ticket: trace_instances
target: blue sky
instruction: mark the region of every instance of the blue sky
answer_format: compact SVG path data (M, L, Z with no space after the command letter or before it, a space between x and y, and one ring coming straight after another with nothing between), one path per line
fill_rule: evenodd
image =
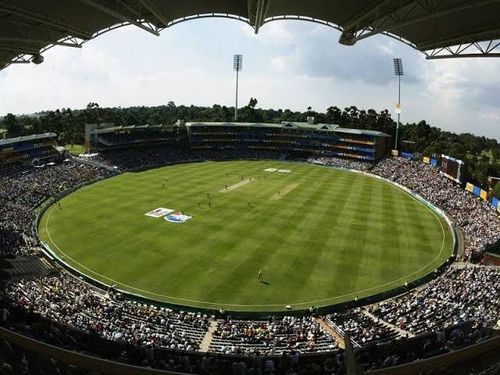
M10 112L18 114L65 107L82 108L92 101L105 106L160 105L172 100L177 104L193 105L234 105L234 74L232 70L233 53L244 54L244 66L240 81L240 103L246 104L251 97L256 97L260 108L287 108L304 111L309 105L319 112L332 105L342 108L353 104L359 108L380 110L387 108L392 112L397 98L397 82L393 72L392 58L397 56L403 59L405 74L402 85L402 122L424 120L431 124L450 131L467 132L500 139L500 59L462 59L427 61L420 53L390 38L380 36L361 41L352 48L338 44L339 32L326 26L297 21L275 21L263 26L257 36L247 24L227 19L204 19L179 24L163 31L159 38L132 27L115 30L85 44L82 49L57 47L45 52L45 62L40 65L14 65L0 72L0 116Z

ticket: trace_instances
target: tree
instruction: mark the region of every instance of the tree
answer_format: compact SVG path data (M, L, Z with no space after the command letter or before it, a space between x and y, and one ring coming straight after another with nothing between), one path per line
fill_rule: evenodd
M91 102L87 104L86 111L87 119L87 123L94 123L98 124L100 123L99 118L99 104L94 102Z
M262 111L259 111L255 109L255 107L257 103L257 99L255 98L251 98L247 106L243 107L239 112L239 120L245 122L263 122L263 116Z
M228 122L233 120L234 108L215 104L211 107L176 105L172 100L165 105L155 107L101 108L98 103L91 102L84 109L74 110L67 108L30 115L16 116L10 113L0 120L0 128L6 129L8 137L53 132L58 134L60 143L83 143L84 135L84 125L88 123L112 123L118 126L125 125L162 124L172 125L179 119L190 121L215 121ZM488 176L500 176L500 144L494 139L479 137L469 133L456 134L442 130L423 121L416 123L400 124L400 139L415 141L415 150L429 156L444 154L461 159L465 162L463 173L466 180L482 186L486 186ZM279 123L283 121L298 122L305 122L308 116L315 116L315 122L337 124L341 126L380 131L395 137L396 125L387 109L383 109L378 112L373 109L363 110L353 106L348 106L343 110L336 106L330 106L324 113L313 111L312 105L302 112L285 109L264 109L256 108L258 102L256 98L251 98L247 106L243 107L240 112L240 121Z
M23 125L18 121L16 116L11 113L10 113L3 119L4 127L7 132L7 137L16 137L21 136L25 134Z
M327 108L326 119L327 122L335 124L340 124L341 116L342 112L339 108L335 106L330 106L332 107Z
M258 101L257 100L256 98L250 98L250 100L248 106L249 107L255 109L256 106Z

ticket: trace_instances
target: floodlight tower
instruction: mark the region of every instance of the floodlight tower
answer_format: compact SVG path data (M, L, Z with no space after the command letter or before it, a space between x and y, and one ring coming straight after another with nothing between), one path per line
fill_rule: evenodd
M394 68L395 74L398 78L398 102L396 108L397 116L398 116L394 149L397 150L398 148L398 136L400 121L401 105L400 107L401 95L401 78L404 74L403 69L402 59L400 58L394 58L393 60L394 64Z
M235 122L237 120L238 104L238 85L239 73L242 69L243 57L241 54L235 54L234 57L233 64L233 68L236 73L236 94L235 113L234 118Z

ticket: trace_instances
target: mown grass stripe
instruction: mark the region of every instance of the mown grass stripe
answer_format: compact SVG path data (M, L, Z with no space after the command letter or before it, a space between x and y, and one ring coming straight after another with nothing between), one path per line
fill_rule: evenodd
M442 229L432 212L402 191L382 181L351 172L297 163L270 161L216 162L172 166L141 172L124 174L82 189L62 200L62 210L53 210L48 226L52 239L64 252L89 269L103 275L101 279L109 284L122 282L122 287L160 300L214 308L222 304L225 308L279 310L286 303L307 308L309 303L320 305L335 303L405 283L404 275L419 271L410 277L415 278L432 270L449 255L452 241L449 231L445 240L445 251L437 258L442 241ZM159 207L166 207L184 211L194 217L189 223L177 225L143 216L146 212ZM227 184L237 183L243 178L253 177L256 181L227 194L216 193ZM290 183L299 185L279 201L270 201L269 197ZM269 167L293 170L290 174L266 174L262 170ZM255 276L261 267L271 285L258 283ZM49 241L44 229L48 215L41 220L41 234L44 241Z

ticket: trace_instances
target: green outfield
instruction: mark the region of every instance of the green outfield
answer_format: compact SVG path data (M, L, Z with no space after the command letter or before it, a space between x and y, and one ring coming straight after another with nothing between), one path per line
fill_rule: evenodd
M390 183L358 173L307 164L272 161L234 161L183 164L134 173L126 173L85 187L67 196L46 211L39 224L40 238L65 262L89 276L109 285L160 301L199 307L262 311L283 310L289 304L295 309L329 305L373 294L399 286L433 271L452 254L453 238L446 221L425 205ZM158 208L168 208L193 218L183 223L176 223L144 215ZM265 172L270 168L289 171ZM262 270L262 280L258 279L258 270ZM177 214L169 219L183 218Z

